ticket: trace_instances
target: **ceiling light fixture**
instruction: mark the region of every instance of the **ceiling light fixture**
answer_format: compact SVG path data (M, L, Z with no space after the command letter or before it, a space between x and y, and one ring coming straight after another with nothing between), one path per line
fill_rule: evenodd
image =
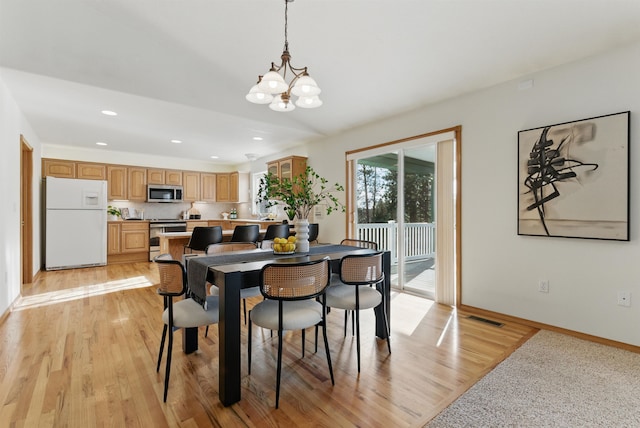
M101 113L108 116L117 116L117 113L113 111L107 110L102 110Z
M181 144L182 142L181 140L173 139L169 141L172 143L177 144Z
M262 141L263 139L263 137L256 136L252 138L254 139L252 140L257 141Z
M249 161L254 161L258 159L259 155L255 153L246 153L245 156Z
M257 104L265 104L270 103L269 107L274 111L287 112L294 110L296 106L304 108L313 108L320 107L322 103L318 96L321 90L313 79L308 75L307 67L299 68L293 67L290 62L291 56L289 52L287 32L288 26L288 3L294 0L285 0L285 22L284 31L285 37L284 48L281 58L281 63L278 67L272 62L270 71L263 76L259 76L257 84L252 87L246 97L248 101ZM286 83L287 70L293 75L290 83ZM299 97L294 105L291 101L291 94ZM278 73L282 71L282 76Z
M107 146L107 143L103 142L96 142L96 145L103 146Z

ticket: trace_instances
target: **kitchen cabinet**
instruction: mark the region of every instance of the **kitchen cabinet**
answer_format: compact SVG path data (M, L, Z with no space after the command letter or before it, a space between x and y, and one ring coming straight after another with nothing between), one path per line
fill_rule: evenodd
M127 185L128 181L128 174L127 167L116 165L108 165L107 168L108 192L107 200L126 200L128 197L128 189Z
M201 190L200 201L205 202L216 202L216 174L210 173L200 173L201 184L200 189Z
M196 227L208 227L210 223L206 220L187 220L187 230L188 232L192 231Z
M107 223L107 264L127 263L134 262L148 261L149 253L149 222L145 221L116 221Z
M51 176L61 178L76 178L76 163L73 161L53 159L43 159L42 164L42 177Z
M289 157L278 159L267 163L267 171L275 175L281 179L285 178L290 179L305 172L307 164L307 158L299 156L289 156Z
M201 180L200 182L201 174L200 173L191 171L185 171L182 178L183 186L183 201L188 202L201 201L201 187L200 189Z
M170 185L182 185L182 170L169 170L154 168L148 168L147 171L147 184Z
M247 173L231 172L233 173L216 173L216 201L221 202L249 202L249 174Z
M131 201L146 201L147 197L147 168L132 167L128 167L128 195L127 199Z
M93 163L77 162L76 165L76 178L81 179L106 180L106 164Z

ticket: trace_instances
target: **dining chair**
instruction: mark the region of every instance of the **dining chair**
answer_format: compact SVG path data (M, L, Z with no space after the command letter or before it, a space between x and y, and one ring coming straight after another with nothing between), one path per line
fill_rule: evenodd
M189 248L189 252L198 251L205 251L207 247L212 244L216 244L222 242L223 239L221 226L213 226L211 227L195 227L190 238L188 243L184 247L184 253L186 253Z
M282 359L283 334L285 330L302 330L302 353L304 357L305 329L314 326L322 327L327 360L332 385L335 385L328 341L326 331L326 302L325 291L329 283L330 271L330 261L328 257L319 260L296 263L277 263L265 265L260 272L259 278L260 290L265 299L254 307L249 313L248 342L248 373L251 374L251 357L252 323L267 329L278 331L278 346L275 408L279 407Z
M273 224L268 226L262 240L266 244L263 247L261 242L261 248L271 248L270 246L275 238L289 238L289 224Z
M230 240L232 242L251 242L256 243L259 238L259 227L256 223L252 225L239 225L235 226L233 234Z
M309 235L308 239L309 243L313 242L318 243L319 225L318 223L310 223L308 226L308 235Z
M345 256L341 259L339 267L339 276L341 284L328 287L326 293L326 303L328 307L354 312L357 344L357 358L358 372L360 372L360 320L359 311L363 309L370 309L382 304L382 313L387 333L387 342L389 353L391 352L389 333L389 325L385 309L384 295L375 286L384 281L383 262L383 252L378 252L371 254L354 254ZM346 323L344 333L346 337Z
M352 238L346 238L341 241L340 245L345 245L363 248L371 249L378 252L378 244L373 241L363 240ZM346 330L348 322L349 315L351 314L352 324L351 322L352 330L352 335L356 334L355 333L355 319L354 315L352 311L345 310L344 317L344 321L345 337L346 335ZM341 284L338 272L334 272L332 276L331 285L337 285Z
M158 267L160 282L157 292L164 298L164 310L162 317L164 324L157 364L157 373L160 368L167 333L169 333L167 350L166 367L164 387L164 402L166 402L169 383L174 329L187 328L206 326L218 323L219 317L219 303L218 296L207 296L206 301L206 309L187 295L187 277L185 269L181 262L172 259L170 254L163 254L153 258ZM174 298L184 295L185 298L174 302Z
M210 255L234 251L255 250L257 247L255 243L251 242L224 242L216 244L209 245L206 250L206 254ZM243 308L244 320L245 326L247 322L246 299L252 297L259 296L260 294L259 288L257 285L252 287L244 288L240 289L240 296L242 300ZM210 288L210 295L219 295L219 288L213 283ZM205 331L205 338L208 334L208 327Z

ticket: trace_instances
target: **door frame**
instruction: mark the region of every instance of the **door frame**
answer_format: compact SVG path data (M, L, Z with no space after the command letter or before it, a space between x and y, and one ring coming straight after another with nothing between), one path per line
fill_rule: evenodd
M454 141L454 157L455 161L454 174L454 178L455 182L454 187L455 197L454 220L454 228L455 240L454 244L455 254L454 276L455 300L455 306L459 307L462 300L462 281L461 268L462 264L461 243L461 211L462 203L461 180L461 163L462 125L392 141L345 152L346 192L346 207L347 211L345 229L348 237L355 237L355 227L354 227L357 208L355 204L354 189L355 189L354 158L360 153L380 149L387 149L391 150L392 146L411 141L431 137L436 137L440 135L451 134Z
M33 149L22 134L20 136L20 151L21 155L20 160L20 220L21 224L20 241L21 285L21 292L25 284L29 284L33 282Z

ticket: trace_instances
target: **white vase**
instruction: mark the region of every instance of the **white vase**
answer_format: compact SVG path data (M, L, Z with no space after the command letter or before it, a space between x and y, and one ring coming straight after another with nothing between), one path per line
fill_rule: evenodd
M116 221L118 220L118 216L114 215L108 214L108 221Z
M309 240L308 242L309 233L308 229L309 223L308 218L303 220L298 220L295 222L296 240L296 252L304 253L309 252Z

